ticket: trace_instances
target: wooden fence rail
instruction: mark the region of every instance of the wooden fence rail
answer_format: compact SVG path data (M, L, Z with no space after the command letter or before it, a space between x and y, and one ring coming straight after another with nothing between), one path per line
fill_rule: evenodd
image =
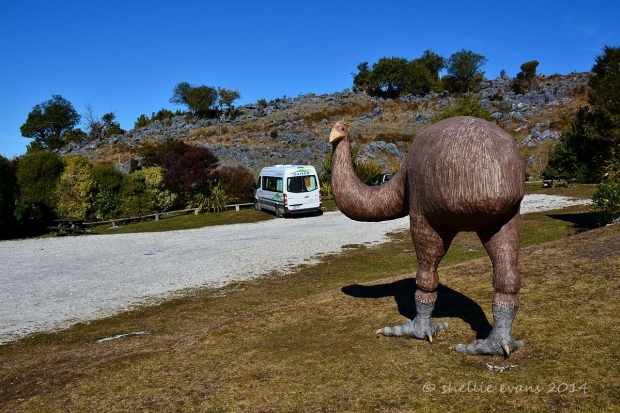
M93 226L107 224L112 224L112 226L117 226L117 223L129 221L140 220L144 219L153 218L157 221L162 217L167 215L174 214L180 215L192 212L196 215L198 215L200 210L199 208L192 208L188 209L172 211L169 211L145 215L144 216L123 218L112 219L104 221L86 222L81 225L86 226ZM241 203L239 204L234 204L226 205L226 209L235 208L235 211L239 211L241 207L249 206L253 206L253 203Z

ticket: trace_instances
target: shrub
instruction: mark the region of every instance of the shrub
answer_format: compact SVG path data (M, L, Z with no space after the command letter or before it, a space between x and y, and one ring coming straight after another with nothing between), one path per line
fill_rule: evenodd
M536 74L536 69L539 63L539 62L535 60L524 63L520 66L521 72L517 73L516 77L513 81L511 86L514 92L520 94L524 94L537 88L538 88L539 84L538 78Z
M254 186L256 180L252 172L246 166L224 166L217 169L218 181L224 191L237 201L241 203L252 202L254 197Z
M147 193L147 188L144 176L136 173L130 175L126 175L123 180L120 193L120 215L126 217L136 217L145 215L155 213L154 204L151 194Z
M153 207L157 212L162 212L170 210L173 205L177 195L168 190L165 189L164 184L164 178L162 168L158 167L152 167L150 168L146 168L135 172L134 174L144 178L147 195L152 199Z
M54 218L54 211L56 203L55 190L57 182L64 168L64 164L59 156L52 152L46 151L38 151L36 152L28 153L19 158L17 162L16 175L19 192L19 198L18 219L22 220L37 221L32 223L36 226L42 224ZM32 226L22 221L21 223L28 227Z
M370 180L377 175L383 172L382 168L375 162L372 161L368 162L358 162L355 166L355 170L356 174L362 182L366 182Z
M331 181L327 181L325 182L321 181L321 188L320 190L322 195L327 197L331 197L333 196L332 189Z
M227 205L234 201L234 198L227 194L225 190L218 184L214 185L210 184L209 187L202 191L195 194L192 200L188 205L188 208L199 208L200 211L211 212L220 212L226 210L226 205Z
M415 135L411 134L392 132L381 133L377 134L375 140L380 141L378 140L392 143L403 142L411 142L415 139Z
M587 108L580 108L568 128L562 132L559 141L550 149L548 165L544 174L554 176L563 176L574 178L580 182L595 182L599 180L604 160L608 158L614 143L612 141L593 138L594 132L588 122L589 112Z
M60 175L56 188L57 203L56 210L60 216L79 218L84 219L94 215L93 207L94 203L95 195L96 182L92 174L92 166L86 159L76 156L62 158L65 165L64 172Z
M383 172L380 166L374 162L359 162L358 159L359 146L352 146L351 152L354 168L357 176L362 182L366 182L378 174ZM319 173L319 180L321 184L321 189L325 196L331 196L332 163L332 158L333 154L330 152L324 161L321 167L321 171Z
M165 188L178 195L175 201L175 205L181 205L185 204L191 200L195 194L201 192L216 176L215 171L218 166L219 159L213 153L210 149L188 145L181 141L178 141L170 148L163 146L158 149L155 154L146 161L147 165L160 166L163 170L164 184Z
M603 224L609 223L620 216L620 181L614 181L610 182L602 183L597 186L597 190L593 196L593 203L600 213L600 222Z
M113 218L120 217L120 197L119 193L113 192L107 189L101 189L97 193L94 200L95 218L98 220L106 220Z
M134 128L138 128L145 127L154 122L158 120L163 123L163 122L176 116L184 115L183 111L177 110L174 112L164 108L161 108L157 113L153 112L150 118L144 114L141 114L140 116L134 124Z
M13 215L15 207L15 198L16 186L14 172L8 159L0 155L0 237L7 232L9 227L13 222Z
M457 116L472 116L491 121L491 113L482 106L479 95L467 93L463 95L455 102L451 105L445 107L431 118L431 122L435 123L441 120Z
M134 124L134 129L136 129L148 126L150 123L150 119L145 114L141 114L137 119L135 123Z

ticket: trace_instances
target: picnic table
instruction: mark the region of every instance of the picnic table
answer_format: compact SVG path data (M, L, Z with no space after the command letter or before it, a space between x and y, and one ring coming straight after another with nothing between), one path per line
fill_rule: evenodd
M552 187L561 186L566 187L571 183L575 182L575 179L569 179L568 177L564 176L545 176L543 182L543 187Z
M56 226L49 226L48 228L51 232L55 232L57 236L61 231L69 234L77 232L86 233L86 231L83 225L84 221L83 219L73 218L61 218L59 219L53 220L58 223Z

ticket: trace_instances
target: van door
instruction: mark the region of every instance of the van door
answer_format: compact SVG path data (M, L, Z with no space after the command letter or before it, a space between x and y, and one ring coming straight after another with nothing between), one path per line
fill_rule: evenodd
M275 211L278 204L282 209L283 201L283 178L274 176L262 176L261 179L260 186L256 192L256 197L260 207L268 210Z

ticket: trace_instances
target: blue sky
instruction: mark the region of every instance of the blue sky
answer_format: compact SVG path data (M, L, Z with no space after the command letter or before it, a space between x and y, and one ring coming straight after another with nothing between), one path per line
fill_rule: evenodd
M332 1L317 0L305 2L290 1L109 0L105 2L61 0L52 1L0 0L0 154L9 157L23 154L30 140L21 136L20 127L33 107L57 94L70 101L82 116L89 104L97 117L114 110L122 128L131 129L140 114L150 115L162 108L184 109L168 103L175 85L182 82L239 90L242 97L236 105L308 93L333 93L352 86L352 76L360 62L374 63L382 57L418 58L427 48L447 58L453 53L466 48L489 59L484 69L487 78L496 78L502 69L514 77L523 62L539 60L538 72L547 74L589 71L604 45L620 46L620 0L483 1Z

